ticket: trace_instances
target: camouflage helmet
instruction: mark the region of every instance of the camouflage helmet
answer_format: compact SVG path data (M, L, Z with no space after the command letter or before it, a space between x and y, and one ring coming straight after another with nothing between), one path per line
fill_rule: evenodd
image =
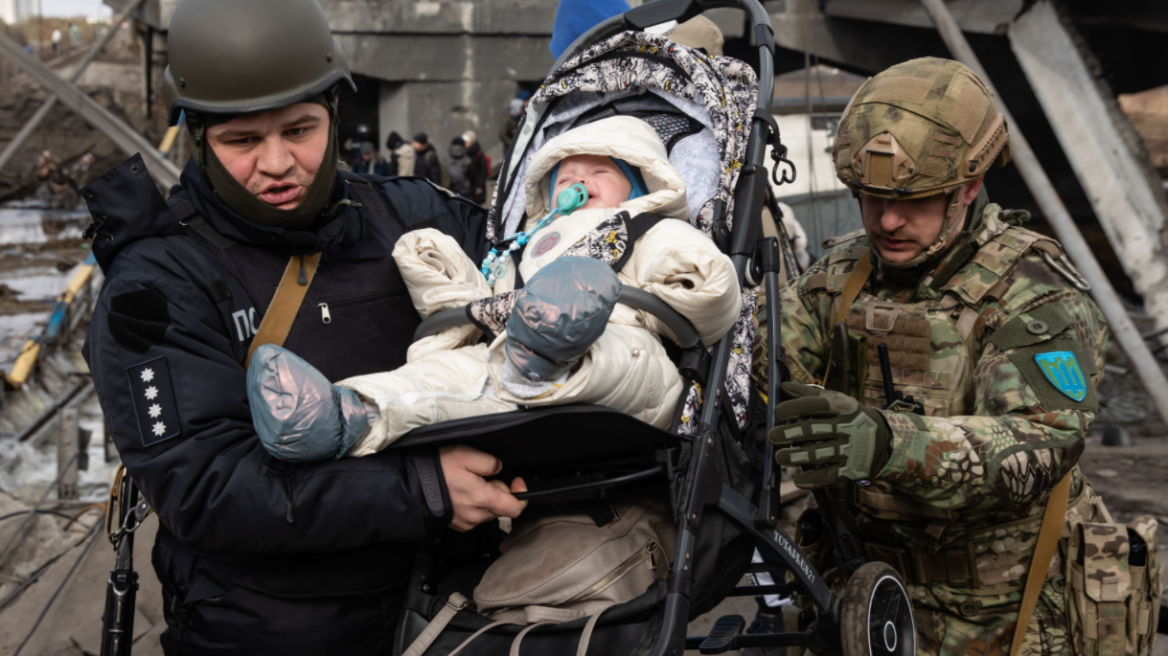
M1011 157L1005 118L998 112L989 89L967 66L955 61L937 58L921 58L895 65L869 79L852 98L842 117L834 143L836 175L856 193L892 199L924 197L946 192L984 175L992 165L1004 166Z
M174 11L168 33L169 63L164 74L164 95L168 105L170 123L175 124L181 110L214 114L240 114L280 108L304 101L341 83L356 91L345 55L339 43L332 35L325 14L315 0L182 0Z

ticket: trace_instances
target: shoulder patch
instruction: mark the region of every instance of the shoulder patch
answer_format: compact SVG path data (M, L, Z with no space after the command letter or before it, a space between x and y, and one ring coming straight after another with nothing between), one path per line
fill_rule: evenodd
M163 343L169 320L168 301L162 294L152 289L142 289L117 295L110 300L110 311L107 316L108 327L116 343L127 350L140 354L144 353L152 346Z
M1049 382L1058 390L1076 402L1080 402L1085 398L1087 391L1086 379L1073 351L1051 351L1037 354L1034 357Z
M1019 370L1047 413L1068 410L1098 411L1098 397L1090 372L1085 372L1081 363L1086 363L1090 368L1091 362L1075 340L1056 339L1008 351L1006 355Z
M180 425L173 387L165 357L161 356L126 368L132 401L143 446L147 447L180 435Z

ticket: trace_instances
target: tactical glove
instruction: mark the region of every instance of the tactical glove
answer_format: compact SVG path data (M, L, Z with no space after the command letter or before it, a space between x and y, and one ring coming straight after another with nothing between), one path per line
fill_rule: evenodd
M278 346L268 344L255 349L247 375L247 391L254 426L264 448L272 455L281 460L303 462L344 457L371 427L364 405L357 392L332 385L320 371L294 353Z
M778 448L774 457L780 465L797 466L803 469L793 477L796 485L802 488L819 488L828 486L841 479L855 481L867 479L880 471L888 461L891 432L880 412L864 406L852 397L833 391L790 382L781 385L787 399L775 407L776 426L768 433L768 440Z

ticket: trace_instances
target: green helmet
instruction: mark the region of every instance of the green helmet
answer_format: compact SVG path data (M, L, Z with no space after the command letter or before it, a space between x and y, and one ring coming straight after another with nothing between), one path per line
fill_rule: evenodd
M854 96L843 114L834 143L835 163L838 178L857 193L893 199L923 197L950 191L983 175L994 163L1002 167L1011 159L1006 122L997 109L989 89L967 66L955 61L937 58L921 58L898 64L869 79Z
M324 13L315 0L183 0L175 10L169 26L169 64L164 75L164 93L169 106L169 122L175 124L180 111L214 114L241 114L283 107L307 100L343 81L355 91L347 60L339 43L332 35Z

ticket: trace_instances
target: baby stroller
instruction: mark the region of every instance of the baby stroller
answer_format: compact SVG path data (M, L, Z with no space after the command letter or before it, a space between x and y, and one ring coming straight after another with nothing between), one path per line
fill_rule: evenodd
M445 422L414 430L390 447L398 449L464 444L492 453L504 462L503 480L523 475L531 491L518 495L533 505L608 498L634 488L665 490L678 533L670 571L636 599L608 608L590 628L589 653L666 655L693 648L711 654L753 646L803 646L818 654L915 654L915 629L905 586L893 569L878 562L859 566L841 597L833 592L778 523L777 471L765 433L773 424L773 408L779 390L782 349L769 362L769 404L754 390L749 379L758 284L767 281L768 343L779 344L778 274L784 250L779 239L760 239L768 175L763 160L769 143L777 172L784 153L770 109L773 80L773 37L768 16L757 0L656 0L596 26L564 53L531 101L502 169L488 223L488 238L496 243L523 220L523 183L529 158L544 142L574 127L622 113L643 119L656 130L687 187L692 222L732 258L744 292L743 310L734 329L708 349L685 318L649 293L625 288L619 301L659 318L678 339L667 345L687 383L668 432L606 407L579 404L550 407ZM402 655L441 613L445 625L424 654L447 654L492 623L484 616L448 604L452 592L468 596L497 552L502 532L492 523L465 534L433 535L420 547L398 628L394 653ZM723 617L708 636L686 637L687 621L714 608L724 597L796 592L811 600L819 618L804 632L745 636L742 616ZM744 63L680 46L655 33L653 26L688 20L708 8L736 6L746 10L761 57L758 76ZM498 334L506 318L506 299L497 297L427 317L415 340L467 322ZM585 619L530 628L522 643L522 654L577 654ZM462 653L508 654L521 625L505 625L488 628ZM769 571L781 585L735 587L744 573ZM750 565L756 547L777 564Z

